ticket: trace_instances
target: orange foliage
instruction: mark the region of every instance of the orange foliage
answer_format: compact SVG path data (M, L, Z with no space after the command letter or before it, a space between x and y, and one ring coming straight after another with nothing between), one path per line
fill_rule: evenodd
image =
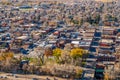
M5 53L1 53L0 56L0 61L1 61L5 60L9 58L10 59L14 57L14 54L11 52L7 52Z

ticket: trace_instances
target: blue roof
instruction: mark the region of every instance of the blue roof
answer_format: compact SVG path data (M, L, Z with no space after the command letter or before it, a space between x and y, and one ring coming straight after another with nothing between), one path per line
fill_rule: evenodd
M28 64L30 62L27 60L23 60L25 61L21 61L19 67L22 68L24 64Z
M5 47L8 48L9 47L9 43L6 43Z
M25 5L27 6L20 6L21 10L22 9L33 8L30 6Z
M30 44L28 48L31 49L32 49L37 46L34 44Z
M117 32L120 32L120 29L118 29Z
M89 54L88 58L95 58L94 54Z
M73 34L75 35L71 35L72 38L77 38L77 35Z
M10 34L7 34L6 37L10 37Z
M90 47L89 51L92 52L96 52L96 48L92 47Z
M20 48L20 52L23 54L28 54L28 50L23 49L25 48Z
M0 42L0 45L3 45L4 43L4 46L1 46L7 48L9 47L9 43L4 42Z
M28 50L23 50L22 53L24 54L28 54Z
M99 46L99 43L97 42L92 42L91 46Z
M95 32L94 36L97 37L101 37L101 32Z
M101 39L99 38L94 38L94 41L99 41Z
M54 45L53 44L51 48L54 49L57 47Z
M2 41L6 40L5 39L5 37L2 37Z

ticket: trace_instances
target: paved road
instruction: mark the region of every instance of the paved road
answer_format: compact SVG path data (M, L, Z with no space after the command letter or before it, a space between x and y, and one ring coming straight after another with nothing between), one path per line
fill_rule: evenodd
M0 79L1 80L33 80L33 78L36 78L38 80L46 80L46 78L49 78L49 80L54 80L54 77L49 76L45 76L31 75L23 75L17 74L13 76L12 74L8 73L0 73L0 77L2 76L4 78L0 78ZM66 80L66 79L55 77L57 80ZM6 78L5 79L5 77L6 77Z

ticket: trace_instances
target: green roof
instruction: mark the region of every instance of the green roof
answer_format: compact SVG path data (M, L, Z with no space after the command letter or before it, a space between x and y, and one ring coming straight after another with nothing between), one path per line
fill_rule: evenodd
M99 72L104 72L104 70L102 69L97 69L94 71Z

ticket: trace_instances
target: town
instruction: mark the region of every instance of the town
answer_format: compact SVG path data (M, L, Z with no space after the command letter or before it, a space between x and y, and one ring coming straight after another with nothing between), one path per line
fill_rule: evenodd
M65 0L65 2L61 0L61 1L48 0L48 1L37 0L31 1L33 0L1 0L0 3L0 79L4 80L120 80L120 0L111 0L107 2L102 2L102 0L71 0L70 2ZM38 75L37 77L33 77L29 76L24 77L24 75ZM38 76L48 76L43 79Z

